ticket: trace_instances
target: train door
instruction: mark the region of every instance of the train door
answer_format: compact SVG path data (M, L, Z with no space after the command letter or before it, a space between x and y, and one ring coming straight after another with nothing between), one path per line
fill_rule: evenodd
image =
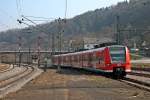
M85 63L85 54L83 52L82 57L82 67L84 67Z
M103 51L99 51L97 52L96 53L96 68L100 69L104 69L105 67L104 54L104 52Z
M92 52L90 53L88 53L88 67L92 67L93 66L92 62L92 58L93 54Z
M88 65L88 55L89 54L85 53L83 55L83 67L87 67Z
M62 59L62 65L65 66L66 66L66 56L63 56Z
M77 67L81 68L80 67L80 56L81 55L77 54Z
M70 66L70 57L71 56L67 55L66 60L66 65L69 66Z
M77 54L73 55L73 67L77 67L76 60L77 62L77 58L76 55Z
M69 56L70 60L70 66L72 66L72 55Z
M96 68L97 57L96 56L96 52L92 52L92 59L91 63L94 68Z
M79 67L82 68L83 66L83 57L82 53L80 54L79 55Z

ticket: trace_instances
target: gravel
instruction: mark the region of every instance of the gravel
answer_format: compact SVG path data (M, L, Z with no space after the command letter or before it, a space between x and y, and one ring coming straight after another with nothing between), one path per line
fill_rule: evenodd
M150 100L150 93L146 91L133 87L119 81L108 78L105 77L100 74L97 74L82 70L70 69L61 69L61 72L57 72L57 70L55 69L48 69L47 71L42 74L37 78L33 80L26 85L20 90L14 93L12 93L3 98L5 100Z
M0 64L0 71L3 71L9 68L9 65L7 64Z

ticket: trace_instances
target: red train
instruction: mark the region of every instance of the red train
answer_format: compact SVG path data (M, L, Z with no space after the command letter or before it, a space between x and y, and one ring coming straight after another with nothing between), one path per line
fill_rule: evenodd
M93 70L107 72L112 73L113 76L118 77L123 77L127 74L126 73L131 71L130 56L128 48L125 46L117 45L113 45L111 46L107 46L95 49L83 51L71 53L58 55L54 55L52 58L53 65L57 65L71 67L81 68Z

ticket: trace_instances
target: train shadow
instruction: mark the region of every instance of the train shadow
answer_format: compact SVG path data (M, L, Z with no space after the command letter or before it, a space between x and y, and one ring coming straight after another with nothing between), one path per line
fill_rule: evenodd
M107 73L100 71L97 70L95 71L90 70L81 68L66 67L57 68L59 67L54 66L49 68L44 69L43 67L43 70L47 71L45 70L49 70L52 69L57 71L55 72L63 75L88 75L101 76L109 78L113 78L112 75L112 73Z

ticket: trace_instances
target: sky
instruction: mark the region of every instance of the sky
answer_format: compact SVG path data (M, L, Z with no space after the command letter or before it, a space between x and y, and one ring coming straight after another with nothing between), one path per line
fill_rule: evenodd
M36 23L45 23L58 18L65 18L66 0L0 0L0 31L3 31L8 29L17 28L22 28L26 26L26 25L21 24L21 26L17 21L17 19L21 19L21 15L23 15L32 20L43 20L43 18L34 18L30 16L38 17L42 17L47 18L49 19L44 19L44 21L36 21ZM113 5L115 5L119 2L124 1L126 0L67 0L67 9L66 18L71 18L77 15L79 15L85 12L97 9L104 7L107 7ZM32 23L28 22L26 22L30 25L34 25Z

